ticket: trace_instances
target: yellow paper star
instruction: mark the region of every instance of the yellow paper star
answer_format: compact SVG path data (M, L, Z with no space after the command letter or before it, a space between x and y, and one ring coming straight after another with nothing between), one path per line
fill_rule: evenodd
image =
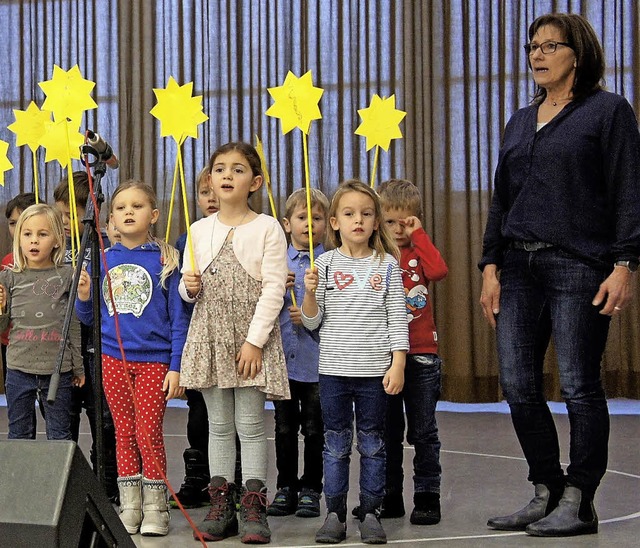
M16 109L13 110L16 121L7 128L16 134L16 146L28 145L33 152L38 148L41 139L45 133L45 124L51 121L51 111L41 110L32 100L27 109L23 111Z
M42 105L42 109L53 111L55 121L61 121L66 119L81 120L84 111L98 107L90 94L96 83L83 78L77 64L67 72L54 64L53 78L48 81L40 82L39 85L47 97Z
M0 140L0 186L4 186L4 172L9 170L13 168L13 164L9 160L7 155L9 143Z
M68 164L69 157L73 159L80 159L80 151L79 147L84 144L84 136L75 129L73 129L78 127L74 122L68 122L66 119L60 122L48 122L46 125L46 132L43 136L39 144L46 150L45 162L56 160L65 168Z
M296 127L308 134L311 121L322 118L318 104L324 90L313 86L311 71L309 71L299 78L289 71L282 86L267 89L276 102L266 111L266 115L281 119L281 127L283 136Z
M406 117L406 112L395 109L395 95L391 95L389 98L383 99L376 94L373 95L369 108L357 110L362 122L355 132L356 135L366 136L366 151L377 145L387 151L389 147L391 139L402 138L402 134L399 128L399 123Z
M157 103L149 113L161 121L161 137L172 136L179 144L188 136L198 139L198 125L210 118L202 111L202 96L192 97L193 87L193 82L180 86L171 75L166 88L153 89L157 99Z

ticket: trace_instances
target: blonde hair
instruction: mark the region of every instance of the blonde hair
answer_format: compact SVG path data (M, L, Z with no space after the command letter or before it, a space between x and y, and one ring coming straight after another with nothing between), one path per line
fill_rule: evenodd
M333 196L329 211L329 218L335 218L341 198L346 194L350 192L358 192L369 196L372 200L374 204L374 220L378 222L378 228L374 230L369 239L368 245L371 249L375 250L381 262L386 252L399 260L400 252L393 237L383 221L380 199L376 191L358 179L347 180L340 184ZM329 237L332 244L337 248L342 245L342 241L339 230L330 229L329 233Z
M161 285L166 290L166 282L168 278L179 266L179 255L176 249L163 240L154 236L149 231L148 236L148 241L158 245L161 253L161 264L163 265L160 276ZM118 186L111 197L110 213L112 212L113 204L115 199L121 192L131 189L137 189L142 191L148 198L152 209L157 210L157 202L156 195L152 187L142 181L133 179L129 179Z
M21 234L24 223L29 219L36 216L41 215L45 216L52 231L55 238L56 247L52 250L51 259L55 266L61 266L64 260L66 245L63 220L60 212L55 208L46 204L35 204L26 208L20 215L16 224L13 243L13 252L14 264L12 270L16 272L23 272L27 267L27 262L20 245Z
M305 188L300 188L293 192L287 199L285 205L285 218L290 219L296 209L301 206L307 207L306 192ZM324 214L327 218L330 206L328 198L319 189L311 188L311 204L312 210L317 204L321 207Z
M391 179L382 183L378 188L382 209L406 209L413 215L420 218L422 217L422 198L418 189L415 184L408 180L404 179Z
M206 181L207 185L209 187L209 183L208 179L210 174L210 170L207 164L199 173L196 178L196 193L198 193Z

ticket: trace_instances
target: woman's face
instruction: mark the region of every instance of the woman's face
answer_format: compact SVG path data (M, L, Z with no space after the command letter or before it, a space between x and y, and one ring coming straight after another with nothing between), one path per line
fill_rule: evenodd
M538 86L547 90L562 90L566 88L570 90L573 86L575 77L576 59L575 52L570 47L558 44L555 52L546 54L542 53L542 48L538 47L530 53L529 60L534 79ZM557 42L566 42L566 38L559 29L551 25L547 25L539 28L531 41L531 45L540 45L550 41Z

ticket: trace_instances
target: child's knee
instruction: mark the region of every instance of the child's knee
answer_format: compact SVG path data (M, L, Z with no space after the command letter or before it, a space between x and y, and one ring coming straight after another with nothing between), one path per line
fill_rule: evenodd
M340 459L348 456L351 454L351 450L353 439L353 431L350 429L345 429L340 431L327 430L325 433L325 448L328 453L336 459Z
M384 443L383 432L375 430L369 431L364 431L358 430L357 435L357 448L360 454L364 457L375 457L384 453L385 444Z

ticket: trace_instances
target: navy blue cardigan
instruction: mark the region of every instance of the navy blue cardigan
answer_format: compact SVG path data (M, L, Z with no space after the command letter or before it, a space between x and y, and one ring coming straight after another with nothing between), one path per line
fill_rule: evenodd
M610 92L598 91L583 100L570 103L550 122L536 132L538 105L528 106L516 112L507 124L495 174L495 188L484 237L482 258L479 265L482 270L486 264L501 265L504 252L511 240L540 241L551 243L593 265L611 269L615 260L637 260L640 255L640 135L635 114L626 99Z

